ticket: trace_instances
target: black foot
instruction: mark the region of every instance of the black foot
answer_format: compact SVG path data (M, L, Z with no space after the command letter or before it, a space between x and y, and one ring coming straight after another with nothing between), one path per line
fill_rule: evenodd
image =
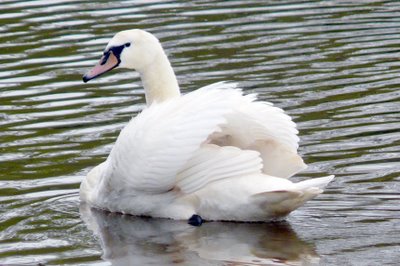
M203 221L203 218L202 220L201 216L195 214L191 216L188 220L188 224L192 225L193 226L198 226L202 225Z

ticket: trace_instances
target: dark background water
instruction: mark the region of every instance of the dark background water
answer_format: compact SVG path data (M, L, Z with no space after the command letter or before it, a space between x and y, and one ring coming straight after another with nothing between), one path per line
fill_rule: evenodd
M14 1L2 0L0 7L0 263L106 265L111 262L117 265L175 264L182 265L351 265L399 265L400 235L399 179L400 139L399 91L400 81L400 1L390 1L103 1L99 2L66 0L43 1ZM137 74L129 71L117 70L89 84L82 84L81 77L98 59L105 45L117 31L139 27L152 32L160 39L176 71L182 90L186 92L217 81L237 81L246 92L257 92L261 99L270 101L285 109L298 124L301 140L299 151L310 166L294 180L334 173L337 177L324 194L290 215L286 224L272 224L208 223L199 228L190 227L183 222L122 216L98 212L79 206L78 191L80 182L87 171L105 159L122 127L145 106L143 91Z

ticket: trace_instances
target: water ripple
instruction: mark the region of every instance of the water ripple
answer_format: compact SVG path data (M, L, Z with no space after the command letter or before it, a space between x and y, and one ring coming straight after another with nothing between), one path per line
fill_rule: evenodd
M78 189L80 181L87 171L106 158L121 128L144 107L143 91L137 74L120 70L87 85L81 82L81 75L98 60L106 43L115 32L136 27L150 30L160 38L175 69L184 93L220 80L238 81L245 91L258 93L259 97L285 109L298 123L301 139L300 152L310 167L298 179L334 172L338 177L326 193L292 215L289 219L295 230L310 243L316 244L323 265L335 265L356 260L359 265L397 263L399 212L397 201L399 188L400 128L398 109L400 99L399 88L400 5L394 1L240 1L219 1L205 0L188 2L166 1L107 1L96 3L79 0L31 1L3 0L0 5L0 31L2 35L0 57L0 165L2 170L0 174L0 258L2 263L89 264L101 263L101 248L97 240L81 221L78 209ZM153 255L166 255L159 248ZM212 265L218 263L209 258Z

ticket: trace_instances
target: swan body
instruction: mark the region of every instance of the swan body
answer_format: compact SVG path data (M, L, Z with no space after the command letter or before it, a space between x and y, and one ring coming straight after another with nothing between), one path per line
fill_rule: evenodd
M117 33L108 44L99 63L83 77L86 82L116 67L134 69L139 72L144 86L147 106L141 113L131 120L121 132L107 160L91 170L81 184L80 199L92 206L114 212L177 219L188 219L196 214L207 220L260 221L282 218L322 192L325 186L332 180L333 176L311 179L296 184L287 179L306 167L297 150L299 140L295 123L280 109L267 102L256 101L256 95L244 95L234 84L221 82L207 86L181 96L174 72L157 38L144 30L130 30Z

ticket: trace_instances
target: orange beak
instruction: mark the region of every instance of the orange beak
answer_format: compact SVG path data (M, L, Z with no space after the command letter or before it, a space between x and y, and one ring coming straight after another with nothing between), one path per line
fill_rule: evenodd
M88 72L83 76L83 80L85 83L92 79L93 79L113 69L119 65L120 64L120 60L114 55L113 51L110 50L110 51L103 55L98 63Z

